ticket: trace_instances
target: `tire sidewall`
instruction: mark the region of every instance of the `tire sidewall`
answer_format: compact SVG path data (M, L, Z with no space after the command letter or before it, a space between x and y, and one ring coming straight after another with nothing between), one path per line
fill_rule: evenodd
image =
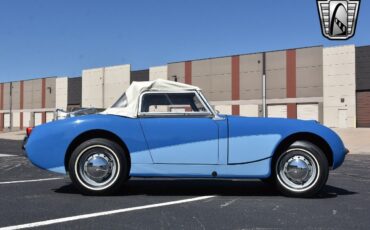
M83 194L88 195L106 195L111 194L118 191L122 187L123 183L127 180L129 172L129 166L126 153L122 147L118 144L114 142L107 139L101 138L95 138L83 142L73 151L70 159L68 163L68 167L71 179L73 183ZM117 169L117 174L113 180L107 186L102 189L93 189L85 183L79 174L78 169L78 162L83 154L87 151L94 146L104 148L111 152L111 153L115 159L118 166Z

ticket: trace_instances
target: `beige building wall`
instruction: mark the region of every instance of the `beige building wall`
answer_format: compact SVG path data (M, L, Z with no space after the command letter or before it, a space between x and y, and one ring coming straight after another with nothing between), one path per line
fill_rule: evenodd
M267 52L266 55L266 95L267 99L277 99L286 98L286 51L278 51L274 52Z
M231 100L231 57L225 57L223 58L218 58L201 60L197 60L192 62L192 84L200 87L203 91L208 100L213 101L224 101Z
M82 73L82 102L81 100L82 107L92 107L103 108L103 75L104 69L102 68L95 68L97 69L93 69L83 70Z
M32 97L33 99L32 92L33 94L32 89L33 87L32 80L27 80L25 81L24 82L24 97L23 104L24 102L23 108L26 109L32 109Z
M4 90L3 93L3 110L9 110L10 108L10 83L4 83L3 90Z
M10 125L10 118L12 122L12 128L16 130L23 124L22 128L33 126L34 114L36 112L40 114L43 112L47 112L46 120L50 122L52 113L53 115L56 108L66 109L67 105L67 98L68 78L66 77L60 78L50 77L41 79L27 80L23 81L23 107L21 107L21 94L22 96L21 87L21 83L20 81L9 83L4 83L4 107L1 113L7 113L7 121ZM10 88L12 85L12 97L10 97ZM45 105L43 108L43 92L44 94ZM9 114L10 106L12 109L12 115ZM43 87L43 81L45 81L44 90Z
M18 110L20 107L20 82L12 82L12 97L10 97L10 88L11 84L9 83L4 83L3 102L3 110L10 110L10 102L12 105L12 109L14 110Z
M46 78L45 81L45 108L55 108L56 98L56 78L52 77L54 78Z
M56 78L55 87L55 105L56 109L61 109L65 110L67 109L68 99L68 78L66 77L59 77L61 78Z
M112 105L122 94L126 90L130 84L130 65L119 65L121 66L116 66L100 68L93 69L83 70L82 75L82 107L89 107L106 108Z
M192 62L192 84L201 88L206 98L211 101L214 99L213 96L214 92L212 89L212 84L211 82L213 78L214 80L216 76L213 77L211 73L211 63L210 59L206 59L202 60L197 60Z
M178 82L180 82L184 83L185 81L185 67L184 62L177 62L179 63L174 63L168 64L168 80L174 80L174 77L176 77Z
M192 85L198 86L202 89L205 96L209 101L231 101L231 57L224 57L222 58L214 58L210 59L196 60L192 61L191 66L192 73L191 74ZM172 63L168 64L168 73L167 75L169 80L174 80L174 76L176 76L178 82L185 82L185 62L181 62L177 63Z
M20 82L12 82L12 110L16 110L20 109Z
M131 70L130 65L119 65L121 66L117 66L107 67L105 68L104 79L104 92L103 90L104 101L103 108L107 108L113 105L122 94L126 91L130 84L130 74Z
M211 59L210 63L211 65L211 70L210 75L214 77L211 78L211 87L209 100L216 101L231 100L231 94L232 96L231 89L232 91L231 82L231 57L224 57L226 58L221 58Z
M34 79L36 80L31 80L32 88L32 107L30 108L42 108L42 89L41 91L42 85L42 79Z
M260 54L242 55L240 57L240 100L249 100L262 99L262 70L263 66L262 61L263 58L261 52Z
M341 46L325 48L323 50L323 96L324 118L324 125L331 127L356 127L356 103L355 94L356 90L355 79L355 45L348 45L346 46Z
M168 70L166 64L165 66L161 66L151 67L149 69L149 80L151 81L159 79L167 80L168 78Z
M302 48L296 50L296 93L298 98L309 97L323 97L323 47L313 47L311 48Z

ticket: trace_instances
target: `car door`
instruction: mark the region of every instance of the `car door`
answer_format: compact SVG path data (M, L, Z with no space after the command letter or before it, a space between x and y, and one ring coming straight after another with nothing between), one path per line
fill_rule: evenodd
M141 96L140 113L139 111L140 120L147 143L154 163L167 164L218 164L218 125L213 119L210 112L198 96L196 92L171 93L167 92L146 92Z

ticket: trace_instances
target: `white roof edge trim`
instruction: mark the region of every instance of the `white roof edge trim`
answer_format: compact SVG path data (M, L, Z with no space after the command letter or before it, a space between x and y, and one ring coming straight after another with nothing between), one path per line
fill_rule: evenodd
M194 86L183 83L160 79L152 81L145 81L141 82L133 81L126 91L127 105L124 107L111 107L102 112L101 114L109 114L127 117L136 118L138 114L138 109L140 96L143 92L154 91L166 91L170 92L193 91L202 91L199 87Z

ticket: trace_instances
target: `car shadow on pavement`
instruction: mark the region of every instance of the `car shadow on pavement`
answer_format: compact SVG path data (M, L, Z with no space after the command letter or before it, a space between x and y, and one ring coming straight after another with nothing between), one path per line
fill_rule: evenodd
M119 192L110 196L128 196L137 195L160 196L199 196L206 195L229 196L264 196L268 197L275 196L282 196L275 188L274 186L257 180L253 181L239 180L197 180L183 179L179 180L171 179L135 179L133 180L129 180ZM344 189L329 185L326 185L322 191L313 198L320 199L329 198L333 198L344 195L352 195L357 193ZM67 184L55 190L56 193L75 194L81 193L71 184Z

